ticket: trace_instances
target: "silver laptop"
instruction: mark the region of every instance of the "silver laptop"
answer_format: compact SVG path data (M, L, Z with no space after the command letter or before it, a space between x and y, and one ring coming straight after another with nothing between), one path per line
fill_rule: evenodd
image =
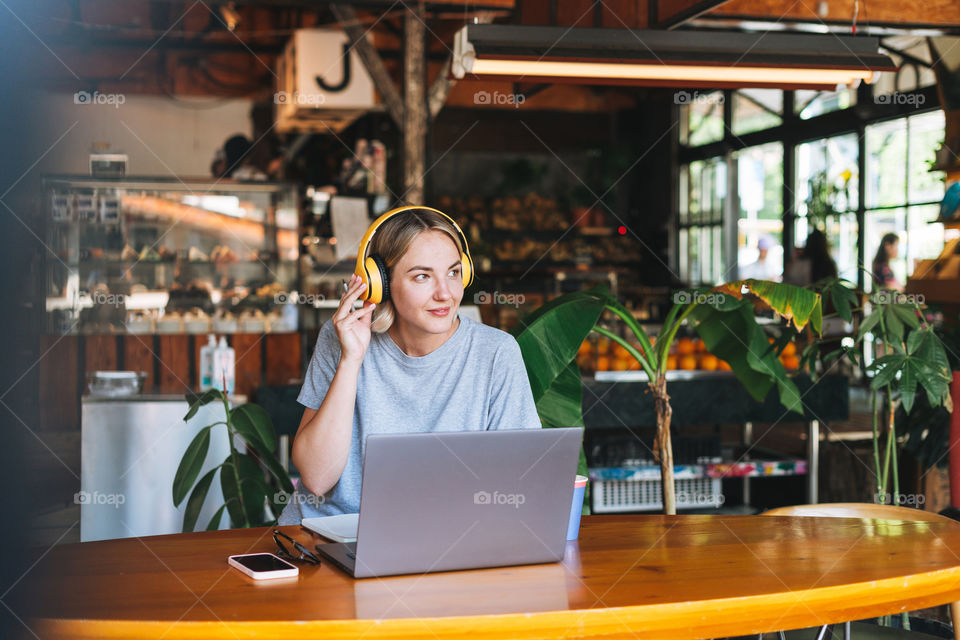
M554 562L562 559L583 433L581 428L537 429L371 435L366 439L357 542L321 544L316 551L355 578Z

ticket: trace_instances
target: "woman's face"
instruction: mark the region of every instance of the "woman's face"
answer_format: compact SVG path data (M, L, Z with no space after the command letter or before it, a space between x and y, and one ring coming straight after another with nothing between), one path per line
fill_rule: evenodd
M400 330L418 333L443 334L452 332L463 293L460 254L453 240L445 232L430 230L419 234L399 261L392 268L390 284L390 295L395 311L395 320Z
M888 259L894 259L898 257L899 241L895 241L887 244L886 246Z

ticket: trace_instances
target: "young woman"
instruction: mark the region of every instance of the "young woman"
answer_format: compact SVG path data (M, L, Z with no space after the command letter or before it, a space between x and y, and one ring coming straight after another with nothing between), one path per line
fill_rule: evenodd
M898 257L899 237L894 233L888 233L883 236L872 264L872 270L875 289L890 289L902 291L903 287L897 280L890 266L890 261Z
M323 325L298 400L306 408L293 444L292 460L301 474L301 482L279 519L280 524L300 524L301 518L358 512L365 437L372 433L388 433L531 428L541 427L518 344L509 334L458 315L465 285L469 284L472 265L462 232L447 215L425 207L404 207L385 214L372 224L359 249L358 266L332 319ZM384 278L381 288L374 260L382 262ZM361 308L353 308L357 300L365 300Z

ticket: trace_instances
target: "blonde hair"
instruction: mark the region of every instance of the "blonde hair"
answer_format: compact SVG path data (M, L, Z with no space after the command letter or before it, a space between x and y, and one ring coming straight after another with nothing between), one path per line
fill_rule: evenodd
M368 255L377 254L384 262L390 275L394 266L409 249L415 238L425 231L441 231L451 238L461 256L466 252L462 245L459 233L447 218L427 209L416 209L405 211L392 217L382 224L375 234L370 243ZM371 329L376 333L386 332L392 325L395 319L395 310L391 300L379 303L374 313Z

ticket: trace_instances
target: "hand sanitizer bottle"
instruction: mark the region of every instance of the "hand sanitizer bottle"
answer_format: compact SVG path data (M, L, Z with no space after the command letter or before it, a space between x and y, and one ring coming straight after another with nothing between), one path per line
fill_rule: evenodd
M224 392L228 396L233 395L235 386L235 350L227 345L225 336L221 336L219 343L214 352L213 363L214 361L214 387Z
M213 388L213 377L214 369L213 356L217 346L215 335L209 334L207 344L202 347L200 351L200 390L203 391Z

